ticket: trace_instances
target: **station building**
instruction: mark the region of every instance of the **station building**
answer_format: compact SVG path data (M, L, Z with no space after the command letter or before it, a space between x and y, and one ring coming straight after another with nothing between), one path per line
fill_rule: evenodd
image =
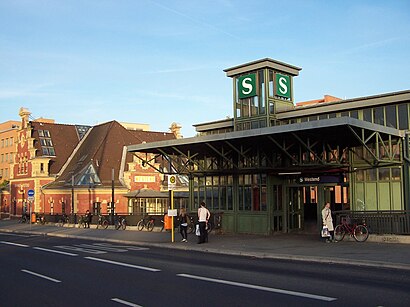
M194 213L203 199L212 213L223 213L223 231L238 233L271 234L278 232L309 231L316 232L321 225L320 214L324 203L329 201L334 211L346 210L363 214L397 213L404 218L403 227L409 227L409 161L409 114L410 90L350 99L339 99L330 95L318 100L296 104L294 100L293 78L298 76L301 68L267 58L223 70L232 79L233 91L233 117L195 125L198 136L190 138L169 140L128 146L128 151L137 154L142 163L149 165L156 159L168 161L170 166L164 174L179 174L189 178L188 209Z

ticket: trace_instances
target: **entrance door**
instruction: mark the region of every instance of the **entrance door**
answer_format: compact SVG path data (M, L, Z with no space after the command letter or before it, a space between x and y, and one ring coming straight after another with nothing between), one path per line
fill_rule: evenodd
M288 191L287 196L288 196L287 205L288 219L287 223L289 232L301 230L303 229L303 224L304 220L303 213L303 195L301 187L288 187Z

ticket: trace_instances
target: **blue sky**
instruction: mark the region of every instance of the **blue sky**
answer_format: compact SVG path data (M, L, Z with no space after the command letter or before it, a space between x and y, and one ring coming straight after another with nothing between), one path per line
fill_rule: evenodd
M184 137L195 135L193 124L222 119L232 115L232 83L222 70L244 63L267 57L301 67L300 75L294 79L295 101L318 99L327 94L343 98L352 98L410 89L410 1L347 0L341 1L212 0L85 0L79 1L25 0L0 0L0 122L19 119L18 111L21 106L29 108L33 117L53 118L59 123L92 125L112 120L150 124L152 131L167 131L172 122L181 123Z

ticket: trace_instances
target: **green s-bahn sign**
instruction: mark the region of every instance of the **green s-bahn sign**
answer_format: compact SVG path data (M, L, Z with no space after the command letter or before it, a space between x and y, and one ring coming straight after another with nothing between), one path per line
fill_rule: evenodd
M238 78L238 93L239 99L251 97L258 95L256 90L257 88L256 81L256 74L247 74L249 75L245 75Z

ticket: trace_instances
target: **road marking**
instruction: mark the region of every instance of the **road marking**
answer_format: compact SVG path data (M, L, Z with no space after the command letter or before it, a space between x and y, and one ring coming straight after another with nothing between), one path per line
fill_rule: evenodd
M135 304L118 298L112 298L111 300L118 303L128 306L137 307L142 307L141 305Z
M69 250L78 252L82 252L94 254L104 254L108 253L104 251L90 249L82 248L74 246L54 246L55 248L59 248Z
M27 237L38 236L36 235L25 235L21 234L7 233L1 233L2 237L3 235L6 236L12 236L23 237Z
M78 256L78 254L76 254L54 250L38 247L33 247L33 249L49 252L65 255L72 256Z
M117 248L113 247L105 246L97 244L81 244L79 245L74 245L83 248L89 248L93 249L102 250L109 252L126 252L129 250Z
M319 300L326 301L334 301L338 299L336 298L323 296L300 292L286 290L267 287L237 282L216 279L198 276L186 274L177 274L177 276L188 278L217 283L247 288L277 293L302 297Z
M85 259L93 260L106 263L122 266L139 269L153 272L157 272L161 271L161 270L153 268L141 266L130 264L113 261L104 259L97 258L91 257L85 257Z
M126 245L115 245L108 243L93 243L93 245L108 247L119 248L124 248L130 251L131 250L136 251L149 250L149 248L145 247L141 247Z
M57 280L53 278L40 274L27 270L24 269L20 271L39 277L47 280L48 280L58 283L62 282L59 280Z
M21 247L26 247L26 248L30 246L22 244L21 244L5 241L0 241L0 243L7 244L7 245L11 245Z

